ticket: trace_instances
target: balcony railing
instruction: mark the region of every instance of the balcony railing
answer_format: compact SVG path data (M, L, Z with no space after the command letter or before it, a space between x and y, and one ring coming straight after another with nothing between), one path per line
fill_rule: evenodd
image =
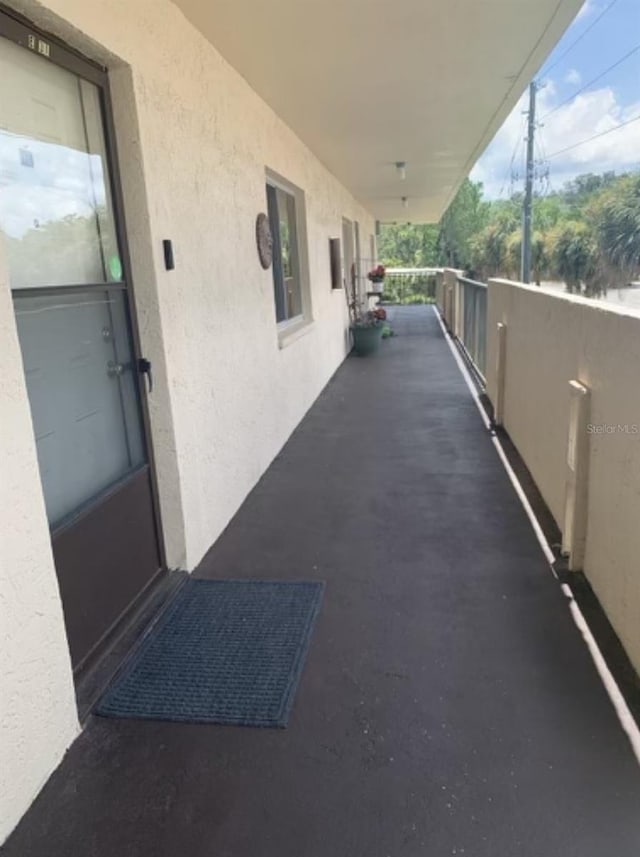
M495 424L505 430L529 471L561 534L563 560L569 570L584 572L637 671L640 667L640 591L637 560L640 550L638 475L640 471L640 397L637 393L636 367L640 358L640 312L494 278L487 285L465 278L460 271L445 269L437 274L437 304L442 319L482 382Z
M430 303L436 298L436 269L430 268L387 268L384 284L384 299L392 303L401 304Z
M461 329L459 333L459 339L468 356L484 380L486 374L486 341L487 299L487 284L462 277L457 277L458 299L461 306Z

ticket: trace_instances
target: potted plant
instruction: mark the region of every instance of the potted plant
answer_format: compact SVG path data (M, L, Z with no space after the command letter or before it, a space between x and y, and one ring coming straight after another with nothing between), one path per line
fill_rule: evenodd
M383 328L383 324L375 315L372 311L366 311L353 317L350 329L353 336L353 349L355 354L359 356L367 356L377 351L381 339Z
M372 290L378 294L382 293L386 270L383 264L379 264L368 273L367 277L372 284Z
M350 319L350 328L353 338L353 349L355 354L359 356L366 356L373 353L378 349L382 335L383 323L376 311L367 309L361 301L354 278L352 278L350 299L348 304Z
M373 314L381 324L382 328L381 333L381 339L384 340L393 337L395 334L391 326L387 320L387 313L384 307L378 306L372 310Z

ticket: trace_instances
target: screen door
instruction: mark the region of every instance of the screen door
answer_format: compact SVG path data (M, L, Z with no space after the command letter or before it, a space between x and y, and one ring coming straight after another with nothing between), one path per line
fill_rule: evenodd
M142 386L132 330L129 285L123 264L105 124L105 100L99 72L87 64L87 77L74 54L72 70L65 66L65 51L0 13L0 236L4 246L30 405L42 484L73 661L80 664L160 568L149 460L140 399Z

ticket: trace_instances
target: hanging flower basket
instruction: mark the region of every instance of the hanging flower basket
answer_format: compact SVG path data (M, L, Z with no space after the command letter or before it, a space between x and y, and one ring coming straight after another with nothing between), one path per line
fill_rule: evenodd
M384 266L380 264L369 272L367 275L367 277L370 281L373 284L382 286L385 278L386 270ZM382 291L382 288L379 289Z

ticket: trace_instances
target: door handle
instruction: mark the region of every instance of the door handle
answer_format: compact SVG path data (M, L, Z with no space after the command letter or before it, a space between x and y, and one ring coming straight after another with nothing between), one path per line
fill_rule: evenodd
M152 366L151 361L145 358L138 358L138 372L147 376L148 388L148 392L151 393L153 389L153 383Z

